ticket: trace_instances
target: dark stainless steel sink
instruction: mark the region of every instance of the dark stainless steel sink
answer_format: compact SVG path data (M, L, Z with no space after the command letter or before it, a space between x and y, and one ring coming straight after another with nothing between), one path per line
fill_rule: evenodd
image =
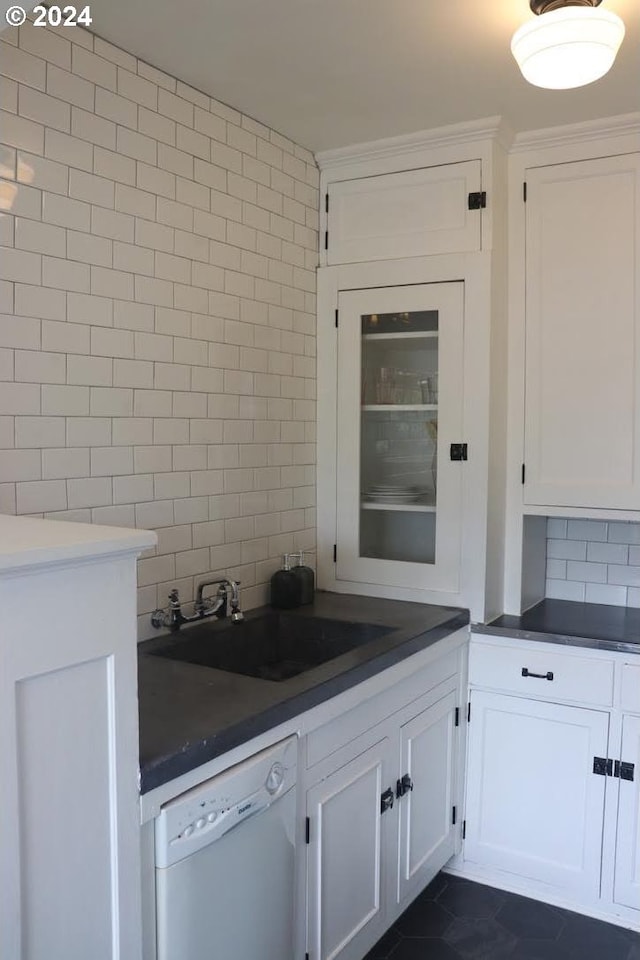
M390 627L314 617L298 616L274 611L236 624L220 625L205 623L189 628L152 654L159 656L252 677L273 681L283 681L301 674L392 631Z

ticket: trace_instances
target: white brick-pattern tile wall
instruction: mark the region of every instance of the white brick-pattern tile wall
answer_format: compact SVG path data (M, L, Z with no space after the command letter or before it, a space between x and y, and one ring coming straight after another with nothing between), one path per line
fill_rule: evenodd
M640 523L573 519L548 518L547 523L547 540L546 597L632 607L640 607Z
M210 574L227 574L242 581L245 608L264 603L269 579L283 552L315 547L315 305L319 175L312 154L267 127L146 64L80 28L36 28L28 21L21 29L5 28L0 38L0 511L158 530L159 547L139 561L141 636L148 635L148 614L176 583L185 599L193 598L194 583Z

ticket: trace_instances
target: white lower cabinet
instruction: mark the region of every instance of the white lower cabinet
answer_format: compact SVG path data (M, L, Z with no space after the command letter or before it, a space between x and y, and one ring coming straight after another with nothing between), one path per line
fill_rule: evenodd
M606 778L593 773L594 757L607 757L609 713L473 690L471 697L471 719L468 756L465 858L476 861L583 896L597 897L599 893L604 801Z
M389 846L389 833L383 820L381 797L392 780L392 751L389 739L385 738L347 762L311 788L307 794L307 812L310 836L308 866L308 918L309 956L315 958L359 958L386 928L388 897L385 885L388 881L388 851L382 852L383 845ZM356 752L361 744L357 741L352 746Z
M620 769L614 883L614 902L640 911L640 716L624 715L623 720L621 757L625 767Z
M640 663L629 662L628 655L485 635L472 638L469 661L470 715L466 777L465 836L463 856L455 865L467 876L640 929Z
M401 770L407 774L412 787L405 793L399 806L399 860L397 902L402 903L416 895L454 853L456 838L453 820L456 748L455 739L456 695L453 691L403 725L401 729Z
M308 838L306 880L307 920L307 951L309 960L360 960L408 904L453 855L460 834L454 809L457 786L457 720L459 716L459 675L455 675L381 721L377 708L385 709L385 702L369 704L370 715L380 721L313 766L305 796Z

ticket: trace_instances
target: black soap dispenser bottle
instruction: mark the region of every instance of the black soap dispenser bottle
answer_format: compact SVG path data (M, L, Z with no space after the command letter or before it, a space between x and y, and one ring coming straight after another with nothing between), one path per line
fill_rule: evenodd
M297 560L293 568L293 573L298 577L301 587L301 605L313 603L314 597L315 579L313 569L304 564L304 554L301 550L297 555Z
M275 572L270 580L271 594L271 606L280 609L291 609L300 605L302 589L300 578L291 570L290 555L286 553L283 558L283 568Z

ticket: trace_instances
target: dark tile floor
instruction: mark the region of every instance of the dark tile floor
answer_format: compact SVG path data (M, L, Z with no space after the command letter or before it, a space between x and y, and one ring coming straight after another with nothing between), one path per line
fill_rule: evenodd
M640 934L574 913L470 881L440 873L369 953L364 960L640 960Z

